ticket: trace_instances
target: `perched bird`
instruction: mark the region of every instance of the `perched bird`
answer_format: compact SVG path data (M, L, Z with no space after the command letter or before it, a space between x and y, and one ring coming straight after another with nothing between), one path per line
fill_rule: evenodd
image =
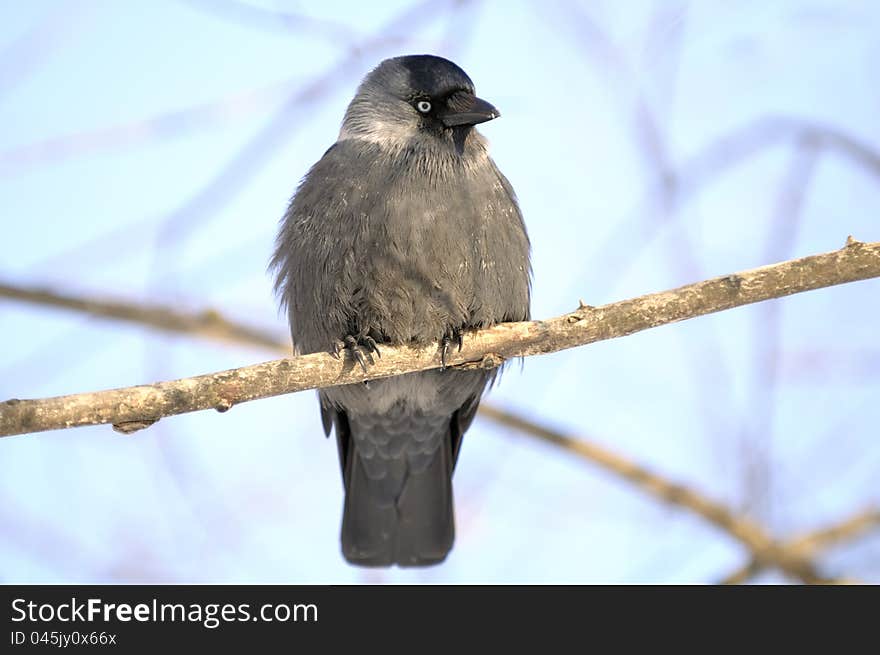
M443 368L359 384L322 389L318 394L325 433L335 430L345 492L341 537L343 554L350 563L369 566L421 566L443 561L454 541L452 475L464 434L475 415L481 395L494 373L444 368L449 347L460 344L463 330L529 319L530 284L529 241L512 187L487 154L487 144L473 126L500 116L492 105L476 96L471 78L454 63L434 55L416 55L386 59L364 78L347 109L337 141L305 175L282 220L272 264L276 272L276 290L288 313L295 352L346 351L353 364L365 367L384 345L437 343Z

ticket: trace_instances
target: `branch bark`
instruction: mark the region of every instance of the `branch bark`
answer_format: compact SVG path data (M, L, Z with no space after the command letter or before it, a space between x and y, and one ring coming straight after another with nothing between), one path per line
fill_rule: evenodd
M461 351L449 354L449 365L464 368L494 368L513 358L550 353L602 340L621 337L658 326L761 301L830 286L880 276L880 243L862 243L850 238L840 250L758 268L599 307L581 305L577 310L548 320L503 324L473 332L465 340ZM0 436L109 423L126 432L146 427L162 417L213 408L223 412L238 403L315 388L354 383L440 367L437 344L422 346L382 347L382 357L374 361L365 375L349 360L340 360L327 353L316 353L199 376L141 386L33 400L10 399L0 404Z

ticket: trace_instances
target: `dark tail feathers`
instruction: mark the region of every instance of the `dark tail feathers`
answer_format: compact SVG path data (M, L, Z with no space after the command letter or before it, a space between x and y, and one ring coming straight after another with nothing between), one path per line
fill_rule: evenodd
M414 466L405 453L396 460L387 462L386 475L379 479L369 477L354 440L350 442L347 464L345 504L342 525L342 548L344 556L350 563L365 566L388 566L395 564L404 567L432 565L443 561L452 547L454 539L454 524L452 486L453 456L448 435L426 465Z

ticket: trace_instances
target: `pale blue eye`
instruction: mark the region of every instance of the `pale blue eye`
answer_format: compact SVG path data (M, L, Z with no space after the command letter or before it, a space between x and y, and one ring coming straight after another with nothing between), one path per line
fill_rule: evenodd
M420 100L416 105L417 110L422 113L425 114L431 111L432 106L430 102L425 100Z

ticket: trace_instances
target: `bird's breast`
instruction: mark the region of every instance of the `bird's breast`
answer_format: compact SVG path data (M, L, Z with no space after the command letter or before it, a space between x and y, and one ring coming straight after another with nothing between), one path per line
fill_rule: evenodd
M488 238L486 217L493 212L493 195L480 189L477 180L469 179L467 171L460 168L443 174L398 174L394 183L387 186L383 200L364 215L370 237L369 246L360 261L364 284L359 287L357 311L378 323L384 336L392 341L428 342L440 338L451 328L469 325L475 309L483 304L480 299L481 278L493 274L497 257Z

